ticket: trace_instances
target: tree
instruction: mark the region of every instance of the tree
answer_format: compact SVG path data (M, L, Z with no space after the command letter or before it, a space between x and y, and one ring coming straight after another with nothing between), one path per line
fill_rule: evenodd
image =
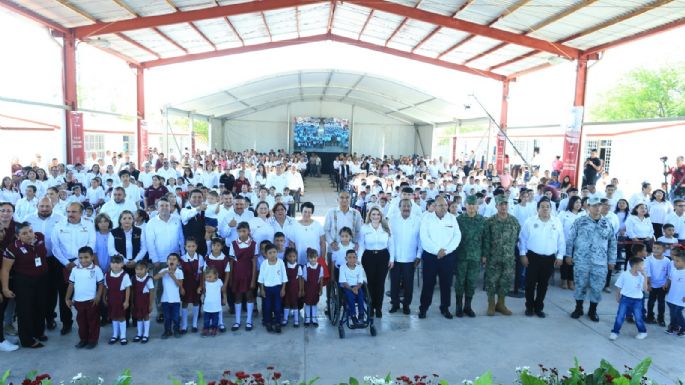
M608 121L685 116L685 62L678 65L666 66L657 69L637 68L626 74L614 88L602 95L602 100L591 114L594 121Z

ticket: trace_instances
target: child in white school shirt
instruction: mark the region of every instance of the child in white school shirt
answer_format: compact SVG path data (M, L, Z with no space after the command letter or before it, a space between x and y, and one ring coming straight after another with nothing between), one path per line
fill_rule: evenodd
M281 324L283 312L282 307L282 299L285 294L285 285L288 281L286 269L283 260L277 257L278 254L275 245L269 243L264 248L267 259L262 263L259 271L258 282L260 287L261 295L264 299L263 311L264 315L264 321L268 332L272 332L281 333Z
M663 225L663 235L657 239L657 242L665 243L665 247L664 256L665 256L670 258L671 254L671 249L674 244L678 244L678 240L675 236L675 228L673 224L668 223Z
M630 260L630 270L622 272L615 284L617 288L616 297L619 306L613 328L609 338L611 340L617 340L622 325L625 320L628 313L632 313L636 325L638 330L637 339L643 339L647 337L647 331L643 319L642 305L643 299L643 292L646 288L647 281L644 271L644 261L639 257L632 257Z
M338 250L332 251L332 260L336 268L338 268L346 263L346 254L348 250L356 250L356 244L351 241L353 237L352 234L352 230L346 226L340 229L339 234L340 240Z
M103 287L104 275L101 269L94 264L94 253L91 247L86 246L80 248L78 252L79 264L72 269L69 278L69 285L65 297L65 301L68 307L74 306L77 311L77 322L79 329L79 335L80 341L75 347L79 349L82 348L92 349L96 347L98 342L100 329L99 316L99 305L103 292Z
M164 332L161 339L166 339L172 336L172 329L174 337L181 338L179 322L179 317L181 302L181 297L184 293L183 283L184 275L182 269L179 267L180 257L177 253L171 253L167 258L167 267L159 271L154 277L155 280L162 280L162 295L161 300L164 317Z
M223 289L223 285L222 281L218 279L218 272L214 267L210 267L205 270L203 290L204 294L203 309L204 325L201 337L216 336L218 327L219 315L222 311L222 306L227 303L226 293Z
M367 281L366 275L362 266L357 263L357 256L355 250L348 250L346 253L346 264L340 266L339 277L338 281L343 290L345 296L348 313L355 325L365 321L363 319L365 312L364 290L363 286ZM355 310L355 303L357 308Z
M673 262L670 268L667 286L668 293L666 299L668 305L671 321L666 333L681 337L685 337L685 320L683 317L683 310L685 306L685 251L681 248L674 248L672 251Z
M647 283L649 294L647 306L648 315L645 321L648 324L655 324L658 322L659 326L665 326L664 316L665 314L665 300L666 292L664 288L667 281L669 269L671 261L663 255L666 245L660 242L656 242L653 247L653 254L645 259L645 272L648 279ZM658 310L657 318L654 317L654 305L656 301Z

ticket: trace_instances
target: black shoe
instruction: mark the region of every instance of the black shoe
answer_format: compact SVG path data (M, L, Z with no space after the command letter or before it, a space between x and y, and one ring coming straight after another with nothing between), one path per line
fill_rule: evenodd
M60 334L63 336L68 334L71 333L72 329L72 326L65 326L61 329Z
M118 337L113 337L109 340L108 344L111 345L113 345L120 340L119 339Z
M282 330L280 325L278 323L274 328L275 333L280 334Z
M219 326L219 329L218 329L220 333L225 333L227 330L225 326L223 325Z
M97 345L97 343L90 343L86 345L85 348L86 349L90 350L94 349Z
M198 332L198 328L196 327L192 327L191 331L192 333L196 333Z
M187 334L188 330L186 329L182 329L184 330L180 330L180 334L182 335Z
M662 327L665 327L666 325L663 319L659 319L658 321L658 325Z
M531 309L526 309L524 314L529 317L532 317L534 314L533 310Z
M475 318L476 316L475 312L469 307L464 309L464 314L471 318Z
M591 321L595 322L599 322L599 318L597 314L595 313L588 313L588 317Z
M167 339L172 336L172 333L167 331L165 332L161 335L161 339Z
M382 318L382 313L381 309L376 309L375 313L375 317L378 318Z
M399 306L397 305L392 305L389 311L389 313L393 314L397 312L399 310Z
M132 342L137 343L141 341L142 339L142 337L140 336L136 336L132 341Z
M462 296L457 296L456 303L455 316L459 318L462 318L464 314L463 309L463 307Z
M231 326L231 331L235 331L234 332L240 329L241 326L240 323L234 323L232 327Z
M44 335L37 337L37 340L41 342L45 342L48 341L48 336Z
M159 323L164 323L164 318L162 314L159 314L156 320L158 324Z
M645 323L648 324L655 324L657 323L656 319L652 316L653 317L648 317L645 319Z
M453 315L448 311L450 310L441 310L441 314L446 318L449 319L453 319Z
M418 314L419 319L425 319L426 317L426 312L424 311L419 311L419 316Z
M182 333L178 330L174 331L174 337L176 338L180 338L182 337Z
M47 320L46 323L46 327L48 330L52 330L56 329L57 325L56 321L53 319L51 320Z
M581 300L576 300L576 306L575 310L571 313L571 318L576 319L580 318L584 313L583 308L583 301Z
M142 337L141 342L141 344L145 344L148 343L149 339L149 337Z
M409 315L411 312L409 306L403 306L403 312L405 315Z
M540 318L546 318L546 313L545 315L544 311L540 310L541 311L536 311L535 314Z
M266 331L270 333L272 333L274 330L271 324L267 324L266 327Z
M83 348L87 346L87 343L84 341L80 341L79 343L75 345L75 348L79 349Z
M319 326L318 322L316 321L312 321L311 324L314 328L318 328Z

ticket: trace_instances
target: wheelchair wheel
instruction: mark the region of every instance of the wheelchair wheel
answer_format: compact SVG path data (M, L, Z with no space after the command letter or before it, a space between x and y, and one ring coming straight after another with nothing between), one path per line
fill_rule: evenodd
M343 325L341 325L338 327L339 337L341 339L343 339L345 336L345 330Z
M341 291L338 285L334 283L330 286L332 286L330 302L331 302L331 314L330 312L331 323L334 325L340 320L342 303L341 300Z
M371 325L369 328L370 334L375 337L377 335L377 331L374 325Z

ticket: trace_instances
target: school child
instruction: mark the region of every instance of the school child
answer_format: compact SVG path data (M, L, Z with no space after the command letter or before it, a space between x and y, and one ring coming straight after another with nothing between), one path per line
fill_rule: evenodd
M658 238L657 241L665 244L664 256L670 258L671 254L671 249L674 244L678 244L678 240L675 236L675 228L673 224L668 223L663 225L663 235Z
M346 226L340 229L339 234L340 241L338 250L332 252L332 260L336 268L338 268L346 263L346 254L348 250L356 250L356 245L352 241L352 230ZM338 279L335 276L334 279Z
M669 307L670 319L670 324L665 333L681 337L685 337L685 320L683 316L683 309L685 306L685 251L681 248L672 248L672 255L673 261L670 267L668 279L666 287L667 292L666 301Z
M286 258L285 251L285 247L286 241L285 234L282 232L276 232L274 235L274 242L273 242L277 249L278 258L284 260L284 262Z
M229 259L223 252L225 242L223 238L215 237L209 243L208 248L209 252L205 260L205 274L208 268L214 268L217 272L218 278L222 284L222 289L221 287L222 294L227 296L228 292L227 290L230 279L231 268ZM219 311L218 316L218 329L222 334L226 331L223 318L223 311Z
M218 216L221 210L221 205L219 202L219 195L216 190L211 190L206 194L207 200L207 207L205 211L205 226L218 227Z
M346 252L346 264L340 266L338 282L342 289L345 296L348 313L355 325L364 321L365 308L363 284L367 282L366 274L361 264L357 264L357 258L356 251L352 249ZM355 311L355 304L358 306Z
M285 265L283 260L277 258L277 252L276 247L272 244L265 245L265 251L267 258L261 265L258 280L262 297L264 301L263 313L264 313L267 331L272 332L281 333L282 298L285 294L285 285L288 281Z
M614 325L609 338L611 340L616 340L627 314L632 313L634 321L638 330L637 339L643 339L647 337L647 331L643 319L643 291L646 290L647 281L644 271L644 262L639 256L633 256L630 260L630 269L626 271L622 272L615 284L616 288L616 299L619 305Z
M224 286L221 280L218 279L218 271L213 267L209 267L205 270L203 288L204 294L203 309L204 325L201 337L216 336L219 319L219 314L222 313L222 307L226 302L226 292L223 290Z
M652 255L645 260L645 271L647 279L647 285L649 293L647 308L647 317L645 321L648 324L655 324L658 322L659 326L665 326L664 316L665 314L665 298L666 294L664 287L668 278L668 272L671 261L663 255L667 245L661 242L656 242L653 247L652 251ZM654 316L654 303L658 301L658 314L656 320Z
M299 315L298 304L299 300L304 294L304 288L302 267L297 264L298 255L296 248L289 248L285 250L286 260L286 267L287 281L285 290L283 319L281 323L284 327L287 325L289 316L292 311L293 316L293 325L295 328L299 327Z
M186 254L181 257L180 266L183 272L183 286L185 293L182 297L181 318L181 334L186 334L188 329L188 305L192 303L192 333L198 332L198 320L202 289L201 284L203 280L202 276L204 268L204 259L197 252L198 244L196 239L192 237L188 237L185 241Z
M266 246L272 244L269 240L262 240L259 245L259 253L257 258L255 275L258 279L261 266L267 258L266 255ZM256 287L254 291L254 296L260 298L260 303L262 311L262 324L266 327L266 319L267 321L266 315L264 312L264 297L260 296Z
M74 306L77 311L77 322L79 330L79 342L75 347L79 349L81 348L92 349L96 347L98 342L100 329L99 318L99 310L98 306L103 294L103 285L104 275L101 269L94 264L94 253L91 247L85 246L78 249L78 256L79 262L71 271L69 278L69 285L65 297L65 302L68 307Z
M184 274L179 265L180 261L180 256L175 253L171 253L167 258L167 267L159 271L154 277L155 280L162 280L162 294L161 298L164 323L164 332L161 338L166 339L173 335L177 338L181 337L179 322L179 317L181 302L181 296L185 294L183 283L184 279Z
M233 258L233 274L231 282L231 286L234 296L234 300L235 322L230 330L237 331L241 325L242 299L246 298L246 324L245 329L250 332L253 328L252 319L252 315L254 308L254 290L256 286L256 256L258 251L256 243L251 238L249 224L246 222L241 222L237 225L238 239L231 242L231 258Z
M131 281L129 276L123 269L124 263L122 255L113 255L110 261L110 270L105 276L104 282L106 289L104 297L104 303L107 307L108 311L108 317L111 321L112 325L113 334L108 344L112 345L119 341L122 346L128 343L126 336L126 311L129 307Z
M135 277L133 281L133 303L132 316L137 322L137 334L132 342L141 342L143 345L149 341L150 323L150 315L152 311L155 296L154 289L154 283L152 278L148 273L147 263L140 261L135 265Z
M322 283L324 276L323 266L318 263L318 254L316 250L308 247L307 252L307 261L306 270L303 275L304 283L304 307L305 313L304 326L308 327L310 324L315 327L318 327L317 316L317 307L322 291Z
M632 245L630 250L631 252L631 256L637 257L643 261L647 258L648 254L647 249L645 245L641 243ZM626 315L626 321L629 323L635 323L632 313L628 312ZM629 270L631 269L631 265L629 261L632 260L632 257L627 259L628 261L625 266L625 271ZM642 305L643 311L642 310L643 317L646 313L644 307L644 301L642 301Z

